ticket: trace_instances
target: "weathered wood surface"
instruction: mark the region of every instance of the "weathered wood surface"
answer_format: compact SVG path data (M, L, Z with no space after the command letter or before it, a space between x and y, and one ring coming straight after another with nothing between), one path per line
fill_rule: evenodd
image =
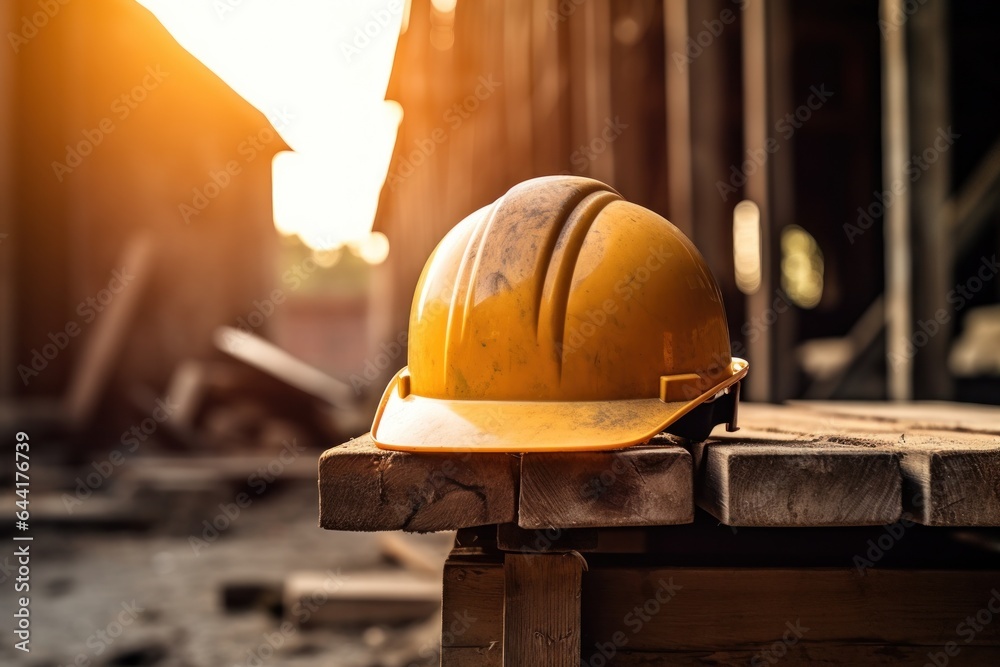
M503 659L505 665L559 667L578 667L580 659L580 624L581 578L584 561L579 554L570 553L535 555L508 553L504 559Z
M1000 571L896 570L868 569L863 576L854 568L688 568L603 566L592 562L581 578L581 653L578 664L604 664L593 658L613 650L615 657L606 664L639 665L679 664L746 665L758 654L762 665L787 649L781 662L796 665L923 664L953 641L967 664L1000 664L987 661L1000 654L1000 629L994 609L1000 608ZM451 556L445 568L443 613L446 620L474 617L476 622L455 625L460 634L446 634L442 665L497 665L504 605L504 569L499 558ZM995 622L969 625L967 619L990 614ZM781 645L790 623L800 631L788 634L791 645Z
M962 646L1000 646L1000 623L979 623L977 631L965 620L980 613L996 618L989 605L1000 610L1000 571L892 570L869 569L863 577L853 568L737 568L592 567L584 574L582 611L584 662L595 652L595 643L614 641L614 632L622 631L629 651L678 651L752 648L780 643L790 624L797 627L797 644L857 644L921 646L936 651L953 641Z
M726 445L726 441L691 444L691 450L698 467L698 504L728 526L848 526L881 525L897 522L901 514L901 479L898 454L841 444L796 442L784 443L770 440L751 440Z
M285 580L282 594L283 608L289 621L307 627L335 626L366 627L371 625L412 623L427 618L436 613L440 605L441 588L437 582L429 578L415 576L404 570L391 571L342 572L338 570L293 572Z
M696 466L696 493L699 505L725 523L738 526L817 526L891 523L902 516L927 525L950 526L1000 526L1000 408L946 404L815 403L801 402L789 406L741 405L740 431L732 434L719 432L709 441L691 446Z
M327 451L320 461L321 526L341 530L444 530L514 521L527 530L688 524L693 518L693 500L724 523L735 526L805 527L882 525L906 519L934 526L1000 526L1000 408L952 404L802 403L785 406L742 404L739 432L726 434L720 427L709 441L684 446L665 435L648 444L611 452L562 452L522 454L414 454L377 450L368 435Z
M527 529L592 527L673 525L692 522L694 509L691 455L666 435L655 438L648 444L611 452L559 452L522 455L518 524Z
M518 458L505 454L418 454L381 450L375 446L368 434L322 453L319 465L320 526L327 529L358 531L403 530L422 532L449 530L473 526L515 521Z
M445 563L443 587L441 665L445 667L498 667L502 664L504 589L503 557L481 557L452 554Z

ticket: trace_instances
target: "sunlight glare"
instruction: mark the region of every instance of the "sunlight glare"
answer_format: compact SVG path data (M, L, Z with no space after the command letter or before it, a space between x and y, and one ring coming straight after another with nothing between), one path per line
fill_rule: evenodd
M248 102L270 118L290 118L273 127L294 151L279 153L273 163L275 226L283 234L297 234L310 248L326 250L349 244L360 246L372 242L370 238L380 192L385 180L403 109L397 103L384 100L403 16L409 11L406 0L357 0L349 3L324 0L283 0L277 3L252 0L136 0L155 14L179 43L212 70Z

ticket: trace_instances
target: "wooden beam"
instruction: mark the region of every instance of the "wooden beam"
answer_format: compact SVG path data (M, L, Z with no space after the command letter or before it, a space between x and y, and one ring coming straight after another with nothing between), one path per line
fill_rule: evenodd
M770 129L770 110L768 90L771 84L767 58L769 36L768 3L747 3L742 15L742 38L744 133L744 147L751 151L766 145ZM774 287L770 267L772 262L771 205L771 176L766 164L747 176L743 196L757 205L760 213L761 280L758 291L747 296L747 319L762 318L771 305ZM765 334L747 342L747 354L754 367L754 373L748 376L745 389L748 399L762 401L774 400L774 352L771 334Z
M578 667L580 660L580 617L581 579L584 563L581 556L571 553L540 555L526 555L509 553L504 556L503 660L505 666Z
M303 627L366 627L377 624L398 625L422 620L434 614L440 606L440 584L433 579L415 576L404 570L342 573L339 569L335 571L311 571L293 572L285 580L282 597L287 619ZM307 609L309 614L299 613Z
M521 460L518 525L526 529L591 527L670 525L693 521L692 461L689 453L666 436L657 436L649 444L608 452L559 452L523 455Z
M503 658L502 645L503 635L504 579L502 557L474 557L452 554L445 563L443 585L441 667L500 667Z
M420 532L447 530L515 521L518 458L504 454L415 454L378 449L368 434L322 453L319 464L320 526L327 529L357 531L401 530Z
M725 522L737 525L848 525L842 521L863 523L862 518L890 517L902 511L905 518L933 526L1000 526L1000 488L995 484L1000 475L1000 408L942 403L896 404L797 402L791 406L741 405L741 429L738 434L721 434L707 442L693 446L698 477L696 484L699 504ZM792 512L810 493L818 500ZM891 469L897 464L900 487ZM846 457L856 457L854 465L845 465ZM855 475L867 469L864 479ZM761 489L750 482L757 478Z
M1000 407L926 402L895 405L844 402L822 403L804 402L796 406L827 415L826 422L841 432L870 433L889 443L891 448L901 456L901 470L904 482L903 509L917 521L929 526L1000 526L1000 489L996 482L1000 477ZM804 428L803 422L796 425L783 420L783 428Z
M984 624L970 636L955 630L989 604L1000 605L999 571L897 570L869 569L863 577L853 568L678 568L642 567L594 567L584 575L583 598L584 662L595 652L595 644L613 642L614 632L622 633L627 651L663 651L755 649L780 642L784 636L806 645L907 645L924 647L924 651L940 651L950 641L962 646L1000 647L1000 623Z
M900 518L902 492L898 455L892 452L873 450L861 446L847 447L830 443L778 443L769 444L743 444L700 443L692 446L699 470L698 505L729 526L809 527L883 525L893 523Z

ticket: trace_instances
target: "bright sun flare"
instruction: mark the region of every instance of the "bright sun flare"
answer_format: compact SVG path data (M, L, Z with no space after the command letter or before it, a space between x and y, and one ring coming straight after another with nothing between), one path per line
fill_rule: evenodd
M402 114L400 105L384 99L397 41L409 5L403 0L350 0L136 0L155 14L176 40L268 118L292 150L277 154L273 163L274 224L281 233L297 235L308 245L318 251L352 245L364 259L377 264L389 253L385 236L371 231Z

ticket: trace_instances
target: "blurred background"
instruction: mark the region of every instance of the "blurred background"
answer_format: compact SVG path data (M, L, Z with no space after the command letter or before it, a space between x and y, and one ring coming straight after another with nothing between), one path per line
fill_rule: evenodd
M760 402L794 399L947 400L1000 404L1000 130L998 126L1000 5L969 0L699 0L364 0L5 0L0 21L8 46L0 49L0 407L6 438L26 431L32 442L32 529L45 532L36 542L35 650L27 657L4 643L0 657L39 665L436 664L435 594L361 614L331 592L352 571L363 598L365 576L387 571L430 582L450 537L407 538L323 533L316 525L315 460L320 451L365 432L387 378L406 363L406 324L414 286L429 252L454 224L522 180L551 173L596 177L678 225L700 248L724 292L734 352L754 365L744 395ZM11 562L0 557L0 579L10 586ZM3 464L3 480L13 499L13 468ZM122 621L131 602L145 609Z

